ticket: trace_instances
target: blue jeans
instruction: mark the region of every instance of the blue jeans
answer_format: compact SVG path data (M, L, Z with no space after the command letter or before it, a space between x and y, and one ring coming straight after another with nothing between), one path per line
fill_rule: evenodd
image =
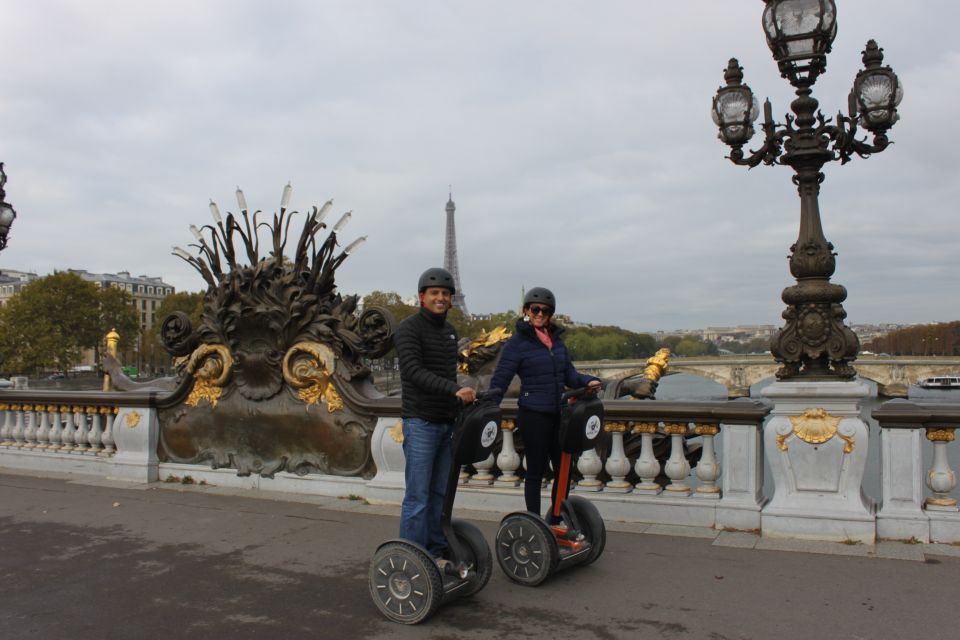
M405 493L401 509L400 524L400 537L419 544L425 548L435 557L440 558L447 545L441 526L443 504L452 461L452 424L431 422L418 418L403 418L403 449L405 457Z

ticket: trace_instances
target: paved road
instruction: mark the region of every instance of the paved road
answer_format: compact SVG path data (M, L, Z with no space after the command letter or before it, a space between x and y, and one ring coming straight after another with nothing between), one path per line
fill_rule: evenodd
M160 484L146 487L0 474L0 638L78 639L262 638L347 640L357 638L489 640L506 638L777 640L850 638L954 640L957 636L956 607L960 594L960 550L953 548L926 554L903 544L905 560L879 558L872 549L850 549L855 555L836 555L838 545L820 547L821 554L738 548L745 539L704 538L610 531L605 554L592 566L563 572L537 589L515 586L496 568L488 586L472 598L449 604L425 624L409 628L386 621L376 610L367 593L366 576L369 558L378 543L397 532L396 508L320 498L305 502L285 502L227 494L216 488ZM488 540L493 539L496 523L489 515L473 514Z

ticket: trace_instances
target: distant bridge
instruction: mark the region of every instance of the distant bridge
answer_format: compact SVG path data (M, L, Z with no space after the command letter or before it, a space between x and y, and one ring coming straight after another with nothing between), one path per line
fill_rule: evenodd
M957 374L960 370L960 357L878 356L862 356L853 363L859 376L877 382L879 394L890 397L906 397L908 386L925 377ZM773 377L779 366L770 356L730 356L682 357L672 356L667 373L686 373L718 382L727 388L729 397L749 396L750 386L767 378ZM579 361L576 366L579 371L605 378L619 378L642 374L646 361L626 360Z

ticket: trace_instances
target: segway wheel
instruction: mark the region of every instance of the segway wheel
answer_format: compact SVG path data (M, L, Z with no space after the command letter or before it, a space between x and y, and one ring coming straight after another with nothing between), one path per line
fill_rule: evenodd
M389 620L404 624L417 624L429 618L442 602L443 592L442 576L434 561L419 549L403 542L388 542L379 547L372 560L368 577L369 590L376 606Z
M570 496L565 502L574 513L577 521L585 538L591 545L591 549L586 560L581 564L589 564L597 560L604 550L606 538L605 524L597 509L593 503L579 496Z
M502 522L496 537L496 554L499 565L509 579L526 586L535 586L540 584L555 571L559 560L559 552L555 537L549 528L539 517L524 513L509 514Z
M467 596L475 594L484 588L492 575L492 554L486 541L479 529L469 522L454 519L451 523L456 537L465 556L464 561L469 571L467 579L469 583L462 595Z

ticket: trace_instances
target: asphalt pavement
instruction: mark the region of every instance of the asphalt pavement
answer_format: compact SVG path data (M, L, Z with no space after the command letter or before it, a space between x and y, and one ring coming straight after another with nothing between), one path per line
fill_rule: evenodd
M0 637L4 640L225 638L483 640L510 638L775 640L848 638L953 640L958 637L954 605L960 598L960 547L887 543L875 546L768 541L749 534L608 523L607 548L595 564L561 572L537 588L521 587L507 580L497 566L487 587L473 597L452 602L423 624L409 627L386 621L375 608L366 589L369 560L380 541L396 536L398 507L368 504L359 500L303 497L289 501L252 497L216 487L157 483L146 487L92 479L0 474ZM459 514L476 523L492 543L500 514L473 512Z

